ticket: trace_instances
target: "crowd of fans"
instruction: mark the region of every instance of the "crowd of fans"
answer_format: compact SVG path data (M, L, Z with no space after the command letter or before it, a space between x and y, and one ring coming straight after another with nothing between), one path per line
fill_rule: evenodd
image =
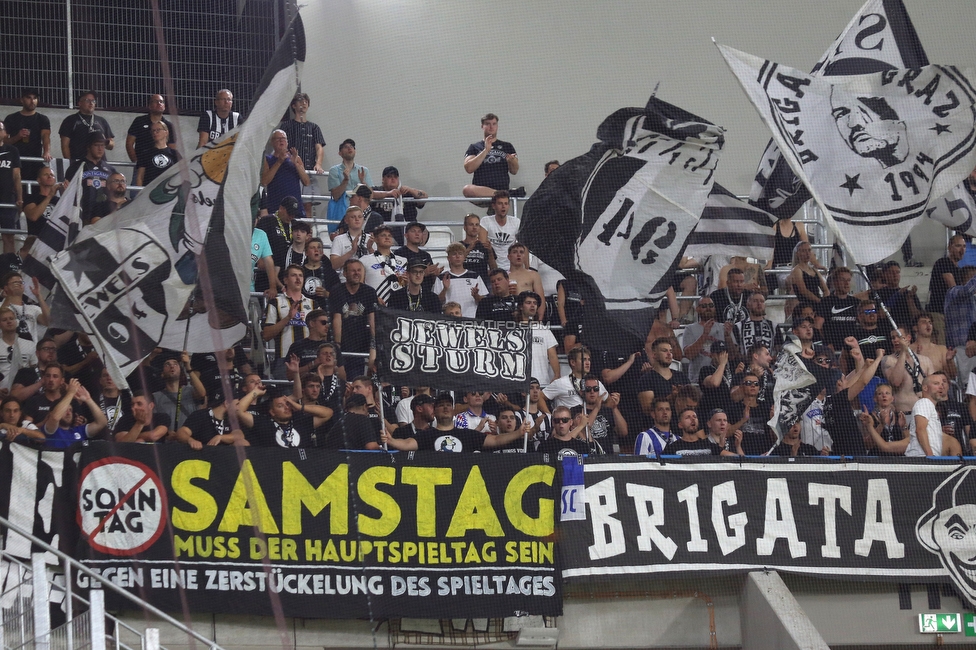
M337 149L342 162L325 170L323 132L306 118L310 97L296 94L289 118L271 134L260 177L264 190L252 240L253 290L266 301L262 337L271 354L250 356L243 345L210 354L157 350L129 377L130 391L120 391L83 334L49 329L49 310L35 279L27 292L22 259L64 190L51 169L50 121L37 111L38 92L23 91L22 110L5 118L0 134L0 202L0 228L14 232L25 216L29 238L17 252L13 232L3 233L0 321L0 429L9 440L56 449L97 437L122 442L186 444L195 449L219 444L368 450L542 452L554 454L722 455L954 455L976 453L969 436L976 409L976 267L960 266L968 241L956 234L931 272L928 303L923 309L914 286L902 286L897 261L869 268L870 289L853 294L853 272L842 266L823 268L802 225L786 219L776 223L774 258L764 265L745 258L686 259L640 350L621 356L593 345L602 339L584 327L587 306L578 287L561 278L548 290L525 245L517 241L520 221L510 214L511 198L525 196L524 188L509 189L520 164L514 145L497 139L498 116L482 117L482 137L465 151L462 169L473 177L462 191L488 214L464 216L463 237L440 250L427 249L428 228L417 219L427 193L402 184L396 167L386 166L375 187L369 169L356 162L356 142L346 138ZM375 311L381 305L408 311L521 323L532 330L532 380L527 395L485 392L473 374L468 392L438 393L428 387L379 386L370 376L375 369ZM115 138L106 120L95 113L96 94L87 90L79 96L79 112L66 118L58 131L62 155L72 161L65 180L82 173L82 213L85 226L125 206L129 195L125 176L104 160ZM146 185L180 160L162 95L151 96L146 114L134 119L124 143L136 185ZM816 381L796 423L779 437L770 427L779 352L788 339L799 344L799 359ZM242 122L229 90L220 90L198 124L199 145L212 142ZM312 175L328 176L328 227L313 220ZM785 297L783 319L771 320L766 300L776 292ZM546 175L560 164L549 160Z

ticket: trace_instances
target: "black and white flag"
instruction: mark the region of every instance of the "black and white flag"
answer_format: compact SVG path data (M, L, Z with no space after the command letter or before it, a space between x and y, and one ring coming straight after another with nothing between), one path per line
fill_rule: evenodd
M780 350L774 369L773 412L768 424L776 434L778 445L789 430L801 417L816 396L813 391L817 379L806 367L799 355L801 348L798 339L791 334Z
M926 212L927 216L943 225L948 229L972 237L976 237L976 224L974 220L976 216L976 196L967 188L965 183L960 183L945 195L931 202Z
M497 392L526 392L531 376L531 339L529 326L508 321L485 321L398 310L379 307L376 312L376 347L378 374L380 379L399 386L429 386L442 390L465 391L475 388Z
M895 69L924 67L929 64L913 25L901 0L868 0L813 68L810 76L829 76L866 74ZM775 141L771 140L763 153L750 194L750 203L772 214L778 219L791 217L812 197L784 159Z
M261 82L249 119L219 140L202 147L148 185L127 208L83 229L75 243L51 261L52 272L61 287L55 293L51 326L86 332L98 346L101 358L118 386L127 386L126 377L155 346L201 353L230 348L243 337L246 329L250 282L251 199L260 185L261 159L269 136L296 92L305 50L304 29L297 15L279 46Z
M518 239L542 260L579 285L593 289L593 295L587 297L587 317L594 317L606 325L605 313L643 342L654 311L665 296L688 236L695 227L714 182L714 174L724 142L724 129L653 96L644 108L623 108L613 113L598 127L597 141L586 154L570 160L548 176L524 206Z
M707 199L703 212L688 241L684 255L701 260L713 255L748 257L764 260L772 259L774 243L773 223L777 220L770 214L739 199L720 184L715 183Z
M949 191L976 167L976 90L972 83L976 70L933 65L918 69L890 70L865 75L819 78L721 45L717 46L769 128L788 163L812 193L834 233L859 265L877 262L896 252L932 201Z

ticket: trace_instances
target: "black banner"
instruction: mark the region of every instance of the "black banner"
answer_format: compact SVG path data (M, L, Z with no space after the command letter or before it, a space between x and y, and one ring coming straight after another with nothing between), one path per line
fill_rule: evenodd
M83 451L78 482L79 555L86 565L164 610L269 615L278 601L284 616L315 618L482 618L531 614L560 615L562 596L553 540L556 469L531 456L435 454L337 453L303 450L207 448L197 453L181 445L92 445Z
M972 579L976 552L976 463L924 461L836 463L832 461L758 462L659 462L638 458L605 460L587 459L582 474L572 465L564 473L559 539L565 577L619 574L751 571L765 568L824 576L945 582L947 575L964 597L976 604L976 580ZM580 496L585 483L585 507Z
M376 345L378 372L381 379L397 385L430 386L443 390L464 391L474 388L499 392L527 392L531 371L531 337L527 327L513 322L484 321L380 308L376 312Z

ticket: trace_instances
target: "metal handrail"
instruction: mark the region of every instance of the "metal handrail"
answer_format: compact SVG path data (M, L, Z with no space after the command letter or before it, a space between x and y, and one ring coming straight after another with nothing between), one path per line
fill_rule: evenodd
M34 536L29 532L12 523L4 517L0 517L0 525L30 540L32 544L56 556L64 562L66 568L69 566L78 572L85 575L108 589L125 598L141 609L158 617L186 634L207 645L210 650L223 650L216 642L212 641L153 605L126 591L61 551ZM70 590L70 575L66 575L66 588Z

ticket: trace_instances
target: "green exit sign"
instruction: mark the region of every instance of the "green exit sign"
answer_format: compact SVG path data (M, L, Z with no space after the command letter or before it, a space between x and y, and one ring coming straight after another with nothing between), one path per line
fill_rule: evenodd
M962 624L962 616L957 613L924 613L919 615L919 629L920 633L959 633L963 631Z
M966 636L976 637L976 615L969 613L963 614L963 630Z

